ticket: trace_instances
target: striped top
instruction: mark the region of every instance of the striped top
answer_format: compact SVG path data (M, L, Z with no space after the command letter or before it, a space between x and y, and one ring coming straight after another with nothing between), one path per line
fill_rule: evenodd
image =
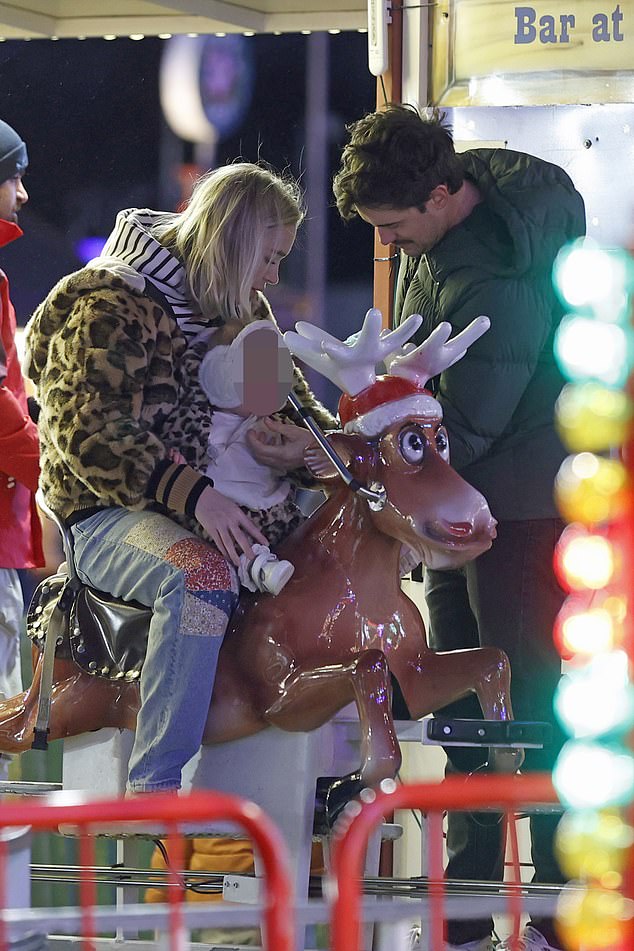
M182 332L188 341L217 321L206 319L202 316L198 307L191 297L186 272L182 261L152 235L151 231L163 214L149 209L137 209L131 208L118 213L114 228L104 247L101 257L115 258L144 276L164 297L179 325Z

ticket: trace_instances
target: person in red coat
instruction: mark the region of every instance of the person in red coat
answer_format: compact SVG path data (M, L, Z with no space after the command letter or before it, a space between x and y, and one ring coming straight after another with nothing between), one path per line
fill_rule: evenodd
M16 316L10 300L7 276L0 269L0 697L12 697L21 692L20 645L24 607L18 569L41 567L44 563L41 528L35 502L39 473L39 452L37 428L29 414L26 394L15 342L16 330ZM0 119L0 248L23 235L17 223L19 210L28 198L22 179L28 163L26 145L12 127ZM2 755L0 759L0 780L7 779L9 758Z

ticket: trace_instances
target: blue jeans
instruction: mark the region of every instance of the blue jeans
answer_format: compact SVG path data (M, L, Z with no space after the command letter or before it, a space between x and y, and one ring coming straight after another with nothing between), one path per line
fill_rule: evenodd
M134 600L154 609L148 635L147 652L140 679L140 707L129 768L128 789L135 792L180 788L182 767L200 748L210 702L218 657L226 626L238 600L238 584L235 570L212 545L201 540L170 519L155 512L108 508L72 525L77 573L83 581L126 600Z
M553 695L561 674L561 659L552 640L553 624L565 597L553 571L554 548L564 526L560 519L500 522L492 548L459 571L425 571L425 595L430 617L429 644L436 651L493 645L506 651L511 663L511 693L515 719L551 722L553 729L553 743L541 750L527 749L522 772L551 770L565 737L553 714ZM500 816L492 814L452 813L448 821L447 846L449 854L447 878L492 881L501 881L503 862ZM536 882L561 884L564 880L553 851L553 838L559 817L547 814L530 817L532 856ZM475 748L447 747L448 772L466 773L483 768L488 751ZM459 945L489 935L493 922L490 918L448 922L448 941ZM437 711L440 716L482 718L481 710L474 694ZM532 923L557 946L550 919L533 919Z
M22 685L20 651L20 644L24 621L24 603L18 570L13 568L0 568L0 698L12 698L22 692Z
M13 568L0 568L0 699L15 697L22 692L22 684L20 650L20 643L24 620L24 602L18 570ZM7 781L9 765L12 758L11 754L0 754L0 781Z

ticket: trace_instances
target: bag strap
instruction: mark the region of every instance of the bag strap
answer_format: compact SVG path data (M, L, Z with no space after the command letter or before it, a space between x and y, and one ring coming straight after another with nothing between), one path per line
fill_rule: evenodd
M55 655L57 647L69 629L71 608L82 586L76 572L73 554L72 537L71 533L62 520L46 503L40 489L36 495L37 504L45 514L57 527L61 535L68 576L50 616L46 631L43 632L44 646L41 662L40 685L36 720L31 748L45 751L48 747L48 737L50 730L50 713Z
M64 585L50 616L49 622L44 633L45 643L41 661L40 685L36 720L31 748L45 751L48 747L48 737L50 730L50 714L55 654L58 644L62 642L65 633L69 628L70 610L82 585L77 576L73 578L69 577Z

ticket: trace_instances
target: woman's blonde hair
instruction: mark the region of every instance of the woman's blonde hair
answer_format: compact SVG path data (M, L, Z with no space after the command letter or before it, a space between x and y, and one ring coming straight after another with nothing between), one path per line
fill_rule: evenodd
M204 316L248 321L252 311L252 289L256 272L263 264L267 235L271 228L300 225L305 213L301 190L291 177L283 176L264 165L243 162L230 164L207 173L196 183L189 203L182 212L162 217L152 230L155 237L174 252L183 262L189 282L191 295Z

